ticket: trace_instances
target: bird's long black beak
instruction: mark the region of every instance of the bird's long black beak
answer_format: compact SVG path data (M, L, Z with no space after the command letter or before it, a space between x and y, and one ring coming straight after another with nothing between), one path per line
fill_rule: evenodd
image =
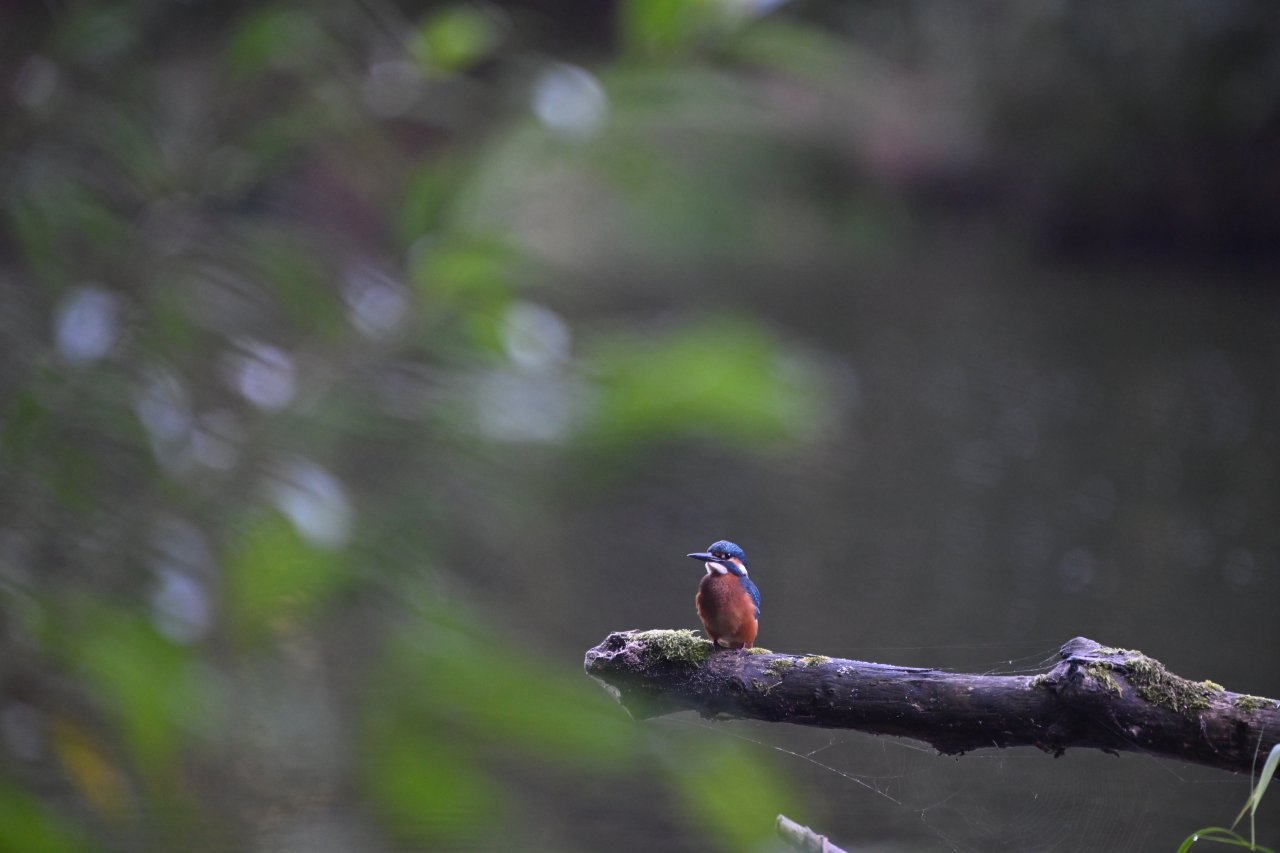
M719 562L708 552L700 552L698 553L691 553L686 556L704 562Z

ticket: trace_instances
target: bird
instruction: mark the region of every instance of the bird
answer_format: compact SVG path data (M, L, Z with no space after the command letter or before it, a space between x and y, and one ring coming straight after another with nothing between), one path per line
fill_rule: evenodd
M686 556L705 563L706 574L701 580L695 601L696 609L708 636L717 648L740 649L751 648L757 635L760 612L760 592L748 576L744 550L728 540L720 540L709 546L706 551L691 553Z

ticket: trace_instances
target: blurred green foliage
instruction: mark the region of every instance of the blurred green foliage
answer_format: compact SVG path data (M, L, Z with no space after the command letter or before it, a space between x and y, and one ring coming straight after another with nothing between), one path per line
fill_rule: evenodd
M436 11L428 16L418 30L416 39L411 43L410 51L421 66L430 72L446 74L460 70L482 58L496 46L499 37L493 20L480 8L469 6L455 6Z
M0 838L0 850L9 853L38 850L50 853L72 853L92 849L86 838L70 826L68 820L54 813L38 800L12 785L2 785L0 789L0 825L5 829Z
M58 643L65 645L73 666L101 698L117 724L142 772L161 773L171 769L185 740L198 728L218 697L210 685L203 682L191 651L158 634L154 626L139 614L93 606L76 618L76 624L59 630Z
M243 641L259 641L274 631L285 631L314 617L351 577L350 569L340 554L311 544L280 514L272 512L255 519L248 524L224 561L226 618L234 634Z
M821 421L821 376L815 367L794 356L784 357L780 344L749 321L712 319L699 321L664 336L630 340L620 335L602 344L591 360L603 392L590 427L592 437L607 444L645 440L654 441L673 434L709 437L748 449L801 436L808 426Z
M706 44L716 36L722 36L732 23L742 19L744 7L715 0L629 0L620 5L620 30L626 46L639 53L662 57L670 57Z
M495 781L477 768L474 755L465 747L460 747L423 732L423 721L406 719L396 724L385 722L371 730L366 740L368 750L367 789L375 799L374 806L385 818L393 833L414 844L434 844L467 841L479 846L506 815L504 793Z
M702 822L713 828L736 849L751 849L772 831L773 819L778 814L807 814L804 806L788 788L777 769L741 748L695 740L687 744L676 760L671 762L670 769L690 820ZM714 797L705 790L718 784L718 780L732 780L732 796L721 790Z
M433 565L431 539L481 537L448 508L449 480L501 484L511 439L486 436L485 370L526 397L493 399L516 423L573 402L537 435L562 448L594 442L606 463L651 444L691 436L727 441L745 452L804 436L819 377L746 314L647 337L582 333L581 355L566 349L564 319L530 299L553 298L548 263L520 232L500 225L510 187L484 184L502 159L514 157L518 173L576 160L555 129L588 120L593 79L580 70L544 80L543 130L510 116L523 83L468 70L503 61L514 23L500 11L466 4L432 9L416 20L358 5L192 8L193 32L177 7L141 2L78 6L28 25L48 31L15 61L24 63L26 112L9 138L3 199L13 274L25 280L12 328L19 337L4 377L5 532L30 559L5 558L2 602L10 654L4 683L30 685L4 701L35 718L26 762L6 763L0 826L6 849L78 850L86 837L111 850L144 836L178 838L217 823L204 844L250 843L269 829L249 799L264 796L299 821L313 820L329 789L353 789L359 822L388 844L509 844L514 803L502 766L513 760L589 777L664 767L693 825L739 850L768 835L784 786L736 747L650 738L576 667L502 631L503 613L472 608L443 579L468 568ZM718 3L631 3L624 12L622 38L650 57L680 52L725 30ZM746 780L751 821L741 822L670 756L692 750L712 769ZM613 137L598 149L599 161L654 172L668 154ZM670 187L659 214L684 241L708 211L685 207ZM629 192L641 199L650 180L634 174ZM289 783L293 766L308 768L306 785Z
M471 343L485 350L499 350L502 320L513 299L516 259L514 251L500 239L466 235L460 235L418 252L410 272L411 280L422 293L430 314L434 309L445 323L460 322Z

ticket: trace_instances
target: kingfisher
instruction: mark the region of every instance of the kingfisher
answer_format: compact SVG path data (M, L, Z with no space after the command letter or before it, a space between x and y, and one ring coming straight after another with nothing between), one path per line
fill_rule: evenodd
M706 574L701 581L695 601L697 611L706 632L717 648L741 649L752 647L757 634L760 611L760 593L748 576L744 552L737 544L721 539L709 546L706 551L691 553L686 556L705 563Z

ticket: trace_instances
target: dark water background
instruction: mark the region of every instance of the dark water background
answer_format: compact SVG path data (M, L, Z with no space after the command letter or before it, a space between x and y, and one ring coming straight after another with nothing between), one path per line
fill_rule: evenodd
M1052 663L1059 643L1078 635L1146 651L1189 678L1218 680L1234 690L1272 696L1279 675L1270 650L1276 647L1276 534L1267 511L1277 500L1276 302L1264 286L1227 288L1171 268L1164 277L1105 269L1008 264L985 269L955 246L936 246L940 260L861 282L856 306L843 315L819 305L770 306L843 360L848 426L816 457L772 462L761 472L726 467L715 460L653 461L618 506L583 508L582 534L645 544L625 568L644 583L622 589L610 572L593 572L595 604L575 620L603 633L623 626L697 626L688 601L696 576L665 543L676 529L692 542L725 532L745 544L765 605L759 642L769 648L969 671L1026 672ZM975 753L955 761L875 738L735 723L723 730L806 756L829 767L786 755L778 763L811 785L824 809L820 826L856 848L896 837L908 849L1171 849L1182 838L1173 825L1210 825L1239 799L1246 782L1176 762L1071 751L1056 761L1033 751ZM701 484L703 471L713 471L719 501L708 502Z

